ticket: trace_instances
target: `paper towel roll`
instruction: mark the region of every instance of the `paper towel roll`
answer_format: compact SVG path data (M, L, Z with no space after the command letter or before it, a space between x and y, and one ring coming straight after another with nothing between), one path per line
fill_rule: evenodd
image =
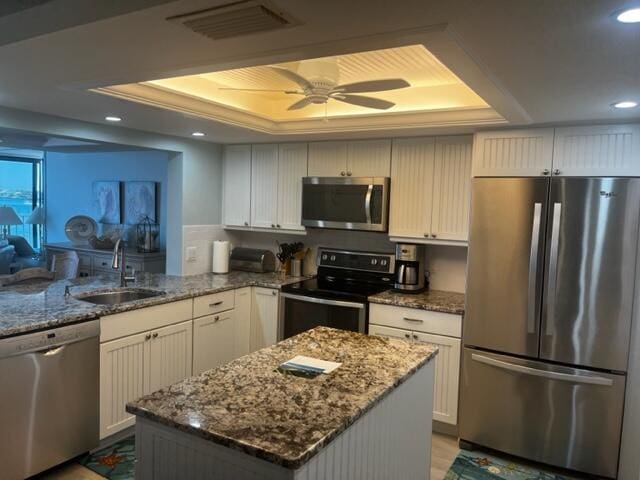
M228 273L229 269L229 252L230 246L228 241L213 241L212 262L212 273Z

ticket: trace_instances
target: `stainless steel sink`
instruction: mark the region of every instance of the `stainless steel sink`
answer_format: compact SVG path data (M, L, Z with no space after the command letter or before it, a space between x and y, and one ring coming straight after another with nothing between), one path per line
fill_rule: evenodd
M75 296L76 299L87 302L100 305L114 305L155 297L165 295L166 292L143 289L123 288L121 289L113 290L102 292L91 292Z

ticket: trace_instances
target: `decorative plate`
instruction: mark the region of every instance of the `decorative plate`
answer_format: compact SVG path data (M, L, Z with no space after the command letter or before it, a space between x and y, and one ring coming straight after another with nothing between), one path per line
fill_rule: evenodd
M88 243L88 239L96 234L97 228L97 223L90 217L82 215L77 215L68 220L65 225L65 233L69 240L75 245L84 245Z

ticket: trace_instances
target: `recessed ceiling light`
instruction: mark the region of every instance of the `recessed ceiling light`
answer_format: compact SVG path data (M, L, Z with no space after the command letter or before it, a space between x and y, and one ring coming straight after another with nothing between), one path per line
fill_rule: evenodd
M635 8L630 8L620 11L615 14L618 21L622 23L640 23L640 7L633 7Z
M105 119L106 121L113 122L119 122L123 119L121 117L115 116L106 116Z
M611 105L615 108L622 109L635 108L638 104L637 102L631 101L621 101L613 104Z
M192 132L191 135L195 137L204 137L205 135L205 133L197 131L196 132Z

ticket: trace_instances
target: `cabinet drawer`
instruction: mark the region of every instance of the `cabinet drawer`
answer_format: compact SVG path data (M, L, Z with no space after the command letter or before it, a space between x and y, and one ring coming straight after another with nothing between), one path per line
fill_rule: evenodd
M194 299L193 308L193 317L195 318L220 312L234 308L235 298L235 290L229 290L223 292L202 296Z
M112 255L94 255L92 260L92 264L93 270L98 270L103 271L112 270Z
M461 331L462 317L459 315L409 308L378 304L370 304L370 309L369 322L373 324L395 328L439 335L443 335L457 338L461 338Z
M192 308L192 300L188 299L139 309L131 311L105 316L100 318L100 324L101 330L100 339L101 343L146 331L174 324L188 320L191 320Z

